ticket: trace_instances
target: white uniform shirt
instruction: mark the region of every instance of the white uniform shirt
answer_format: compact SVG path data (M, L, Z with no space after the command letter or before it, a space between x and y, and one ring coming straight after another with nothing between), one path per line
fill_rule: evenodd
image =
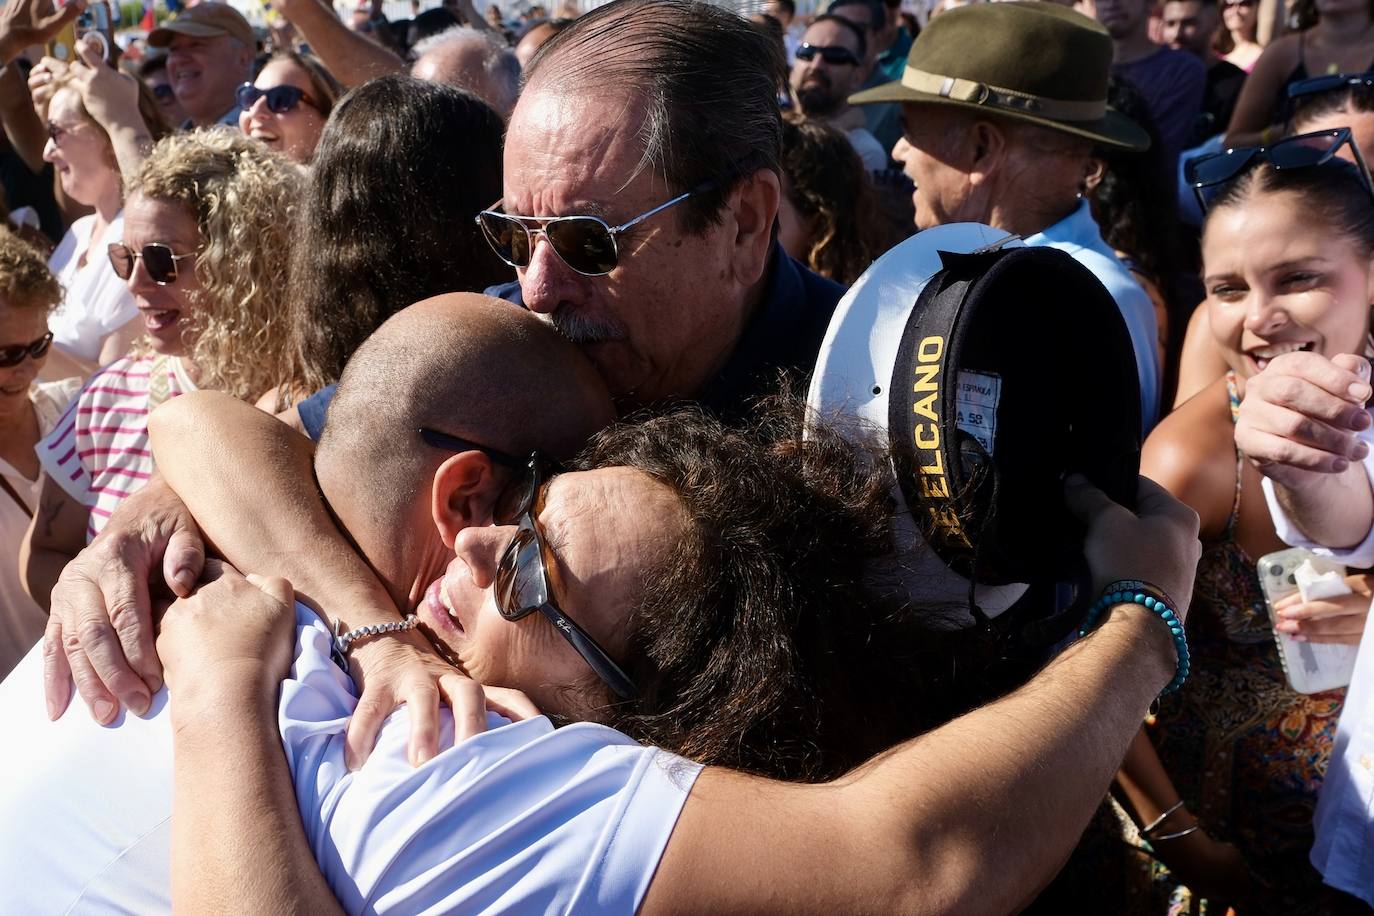
M1333 748L1314 817L1316 837L1310 857L1327 884L1355 896L1374 906L1374 626L1366 624L1352 679L1347 690ZM1330 550L1308 540L1287 518L1277 500L1272 480L1261 481L1276 531L1283 542L1335 558L1353 568L1374 567L1374 530L1359 545L1345 550ZM1371 454L1363 462L1374 486L1374 427L1358 434L1371 448Z
M91 237L96 217L91 215L77 219L49 258L48 265L64 290L62 303L49 319L49 326L59 347L90 362L98 361L103 339L138 316L136 304L124 281L115 274L107 254L108 244L122 240L122 212L108 226L100 238L92 243ZM83 254L86 262L78 266Z
M1041 232L1024 238L1026 245L1051 247L1064 251L1090 270L1112 295L1128 328L1136 359L1140 388L1143 432L1148 433L1158 420L1161 378L1158 356L1158 330L1153 302L1102 238L1100 230L1093 218L1088 201L1082 200L1073 214ZM1065 302L1063 316L1047 316L1047 320L1072 320L1073 302Z
M581 724L555 730L544 717L513 724L489 714L489 730L413 769L405 759L410 725L404 707L389 717L367 765L351 775L343 764L343 733L355 702L351 682L328 658L328 631L314 614L297 605L297 656L279 704L279 723L306 834L321 868L346 912L635 912L645 893L699 767L600 726ZM170 911L169 854L173 745L164 690L157 695L147 720L126 715L112 728L100 728L79 702L57 723L48 722L43 708L40 651L35 649L0 687L0 721L6 722L5 778L0 781L0 913L153 913ZM452 741L452 717L442 711L443 740Z

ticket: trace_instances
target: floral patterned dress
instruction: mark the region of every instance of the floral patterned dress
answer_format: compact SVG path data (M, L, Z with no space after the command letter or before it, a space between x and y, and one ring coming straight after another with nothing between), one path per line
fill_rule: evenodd
M1313 842L1312 814L1329 758L1344 696L1343 688L1307 696L1289 688L1276 647L1255 564L1235 538L1240 506L1243 457L1237 450L1237 488L1224 536L1204 549L1187 626L1193 665L1191 677L1179 693L1163 700L1151 735L1160 757L1182 798L1214 837L1237 845L1265 890L1258 912L1292 914L1326 912L1326 895L1307 857ZM1176 910L1208 911L1177 886L1170 893ZM1227 377L1233 422L1240 404L1233 374ZM1156 867L1156 887L1171 880Z

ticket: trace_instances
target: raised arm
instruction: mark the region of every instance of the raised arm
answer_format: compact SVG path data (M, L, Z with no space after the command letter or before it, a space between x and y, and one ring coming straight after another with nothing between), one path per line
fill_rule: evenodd
M1298 535L1313 544L1339 550L1356 548L1368 541L1374 519L1374 494L1365 461L1371 452L1365 438L1372 424L1366 405L1371 394L1369 361L1355 355L1341 355L1329 360L1319 354L1299 352L1281 355L1248 382L1236 427L1236 444L1269 480L1276 502ZM1352 565L1362 566L1374 560L1364 549L1361 556L1351 558ZM1281 538L1292 541L1281 518L1275 519Z
M1168 630L1153 613L1135 604L1114 607L1101 627L1069 648L1029 683L1009 696L891 751L834 784L810 787L780 784L710 769L696 781L640 911L648 915L689 911L820 913L892 912L957 914L1008 913L1023 907L1062 865L1102 798L1152 700L1174 674L1176 659ZM1175 595L1189 594L1198 552L1196 516L1152 485L1143 482L1140 520L1080 487L1074 499L1096 516L1088 535L1095 578L1115 579L1130 568Z
M103 44L88 35L77 44L78 61L73 63L70 69L74 85L81 94L84 106L93 119L103 128L110 139L121 175L127 183L136 172L155 143L139 109L139 91L137 78L119 72L104 59Z
M1272 124L1275 101L1297 63L1296 44L1290 36L1276 40L1263 51L1245 80L1226 132L1226 145L1234 147L1263 145L1275 141L1278 137L1266 137L1265 132Z
M336 614L346 628L397 619L398 612L380 582L335 526L312 476L313 442L258 409L219 392L196 392L166 402L149 420L150 441L162 478L179 495L199 524L208 544L243 573L288 576L305 601L318 607L332 624ZM349 609L355 604L371 619L358 622Z
M404 62L393 53L365 36L352 31L340 20L331 7L317 0L271 0L273 7L292 23L313 52L325 65L336 79L346 87L356 86L373 78L406 69Z
M335 525L314 480L311 440L251 405L219 392L196 392L169 401L152 414L149 427L154 454L165 480L183 499L211 545L244 573L289 576L302 600L344 630L398 621L400 615L391 596ZM458 738L485 729L483 691L442 660L422 634L414 630L384 639L363 641L350 653L351 672L362 695L346 736L350 765L365 759L386 716L403 703L410 707L412 720L411 760L417 764L438 752L438 706L441 694L456 711Z
M44 167L42 156L48 137L46 127L36 111L28 87L17 66L5 66L0 71L0 123L12 148L32 174L39 174Z
M256 580L262 591L230 569L221 573L212 565L211 574L219 576L194 597L180 601L164 619L159 645L166 658L173 734L172 901L177 911L206 912L221 910L228 899L245 912L319 914L341 912L313 857L302 828L276 722L278 682L289 672L293 621L291 585L282 579ZM214 659L199 651L177 651L179 645L205 646L207 637L214 637ZM233 608L235 619L228 622L225 608Z

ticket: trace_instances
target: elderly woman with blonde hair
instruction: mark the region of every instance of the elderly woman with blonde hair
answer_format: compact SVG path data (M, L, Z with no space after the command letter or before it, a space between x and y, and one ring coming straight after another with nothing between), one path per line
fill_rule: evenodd
M154 470L147 437L147 416L164 400L197 389L217 389L250 401L286 378L287 329L285 295L291 221L301 180L296 166L244 136L222 129L167 137L157 145L129 184L122 238L108 245L108 258L116 274L125 281L143 317L145 334L133 353L96 374L49 435L38 445L38 455L48 475L20 562L29 594L45 608L61 568L99 531L118 501L142 487Z

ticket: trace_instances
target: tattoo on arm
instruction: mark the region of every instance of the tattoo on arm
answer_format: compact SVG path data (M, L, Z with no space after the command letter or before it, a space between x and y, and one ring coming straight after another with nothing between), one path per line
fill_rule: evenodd
M59 500L45 506L40 505L40 518L42 537L52 538L54 525L58 516L65 506L65 502Z

